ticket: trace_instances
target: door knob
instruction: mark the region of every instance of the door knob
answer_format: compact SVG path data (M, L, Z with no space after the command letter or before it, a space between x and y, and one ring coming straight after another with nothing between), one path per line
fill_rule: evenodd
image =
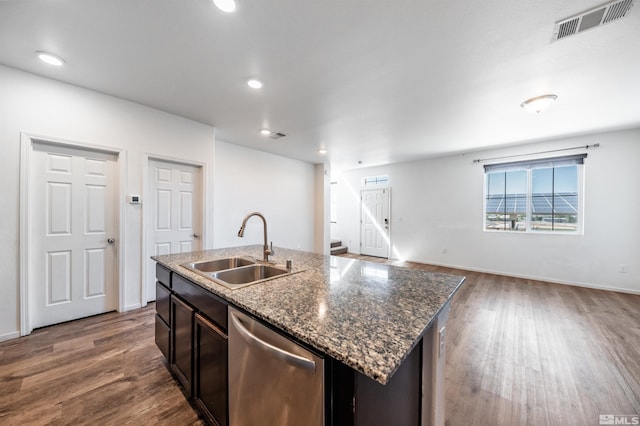
M110 245L111 244L115 243L115 239L113 238L108 238L107 241Z
M195 233L194 232L193 237L196 239L200 238L199 234Z

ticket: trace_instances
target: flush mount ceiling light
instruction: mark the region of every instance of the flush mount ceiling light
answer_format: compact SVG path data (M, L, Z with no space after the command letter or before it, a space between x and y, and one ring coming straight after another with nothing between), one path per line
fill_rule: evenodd
M233 0L213 0L214 4L222 11L229 13L235 11L236 7L235 1Z
M259 89L263 87L263 83L260 81L256 79L250 79L247 81L247 85L252 88L255 89Z
M557 99L557 95L551 94L547 94L545 95L539 96L528 99L522 102L520 106L528 112L533 113L538 113L552 105L555 100Z
M261 129L260 132L262 135L267 136L271 135L272 133L272 131L268 129L264 128L266 129Z
M326 148L319 148L317 152L322 155L326 154L327 152Z
M36 51L36 54L40 60L50 65L57 66L62 66L65 62L63 59L53 54L47 52L41 51Z

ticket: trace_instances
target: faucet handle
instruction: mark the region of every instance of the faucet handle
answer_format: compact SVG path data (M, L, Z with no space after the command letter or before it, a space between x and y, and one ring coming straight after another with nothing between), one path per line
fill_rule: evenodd
M272 255L274 255L273 243L271 240L270 245L269 254Z

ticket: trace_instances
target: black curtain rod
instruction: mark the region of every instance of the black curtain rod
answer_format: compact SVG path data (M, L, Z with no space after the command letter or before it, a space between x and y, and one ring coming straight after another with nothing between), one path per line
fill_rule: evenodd
M558 149L554 150L542 151L533 153L505 156L489 158L479 159L474 159L472 163L480 163L480 162L496 160L503 159L518 157L533 155L552 153L571 150L582 149L596 148L600 146L599 142L595 144L575 147Z

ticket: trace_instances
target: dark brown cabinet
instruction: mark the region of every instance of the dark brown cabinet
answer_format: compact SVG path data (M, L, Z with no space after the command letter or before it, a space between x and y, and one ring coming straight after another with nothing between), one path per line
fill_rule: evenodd
M165 285L160 282L156 282L156 312L167 325L171 324L170 323L170 298L171 292Z
M169 363L171 359L171 327L170 314L171 280L171 272L160 265L156 265L156 275L157 279L156 286L156 306L155 329L155 342Z
M155 342L158 347L161 351L164 357L169 361L171 356L170 348L171 330L169 326L164 322L160 316L156 314L155 323Z
M196 313L194 325L194 352L195 363L194 376L194 398L197 406L210 423L224 426L228 425L228 391L228 349L227 336L225 332L202 315Z
M171 298L171 325L172 337L171 341L172 357L170 361L170 367L182 385L186 395L190 398L192 396L193 358L193 326L195 310L189 305L184 302L174 295Z
M228 426L228 350L226 329L227 325L227 304L223 300L181 276L157 264L155 341L168 362L170 370L181 385L186 396L193 401L202 415L210 425Z

